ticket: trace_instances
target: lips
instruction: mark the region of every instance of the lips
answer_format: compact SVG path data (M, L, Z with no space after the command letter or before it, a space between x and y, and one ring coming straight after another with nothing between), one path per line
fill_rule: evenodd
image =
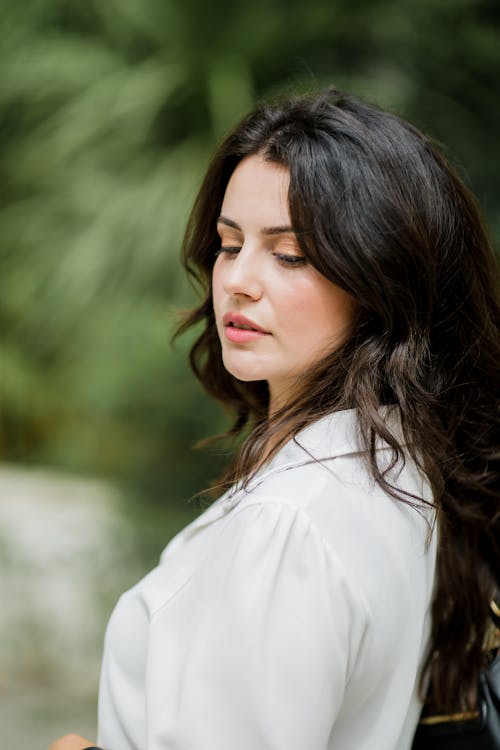
M270 334L250 319L242 315L233 313L227 313L223 316L224 332L224 339L232 345L243 346L251 345L269 336Z
M226 313L223 317L223 322L224 326L243 330L257 332L263 334L268 334L269 332L265 330L250 319L240 314L230 313Z

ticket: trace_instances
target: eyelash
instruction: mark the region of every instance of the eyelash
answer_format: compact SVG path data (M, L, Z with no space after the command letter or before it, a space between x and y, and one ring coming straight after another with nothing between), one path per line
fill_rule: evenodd
M286 266L293 267L303 266L307 264L307 259L302 256L284 254L274 252L273 255L277 260ZM221 246L214 254L216 259L221 253L227 253L230 255L237 255L241 248L234 246Z

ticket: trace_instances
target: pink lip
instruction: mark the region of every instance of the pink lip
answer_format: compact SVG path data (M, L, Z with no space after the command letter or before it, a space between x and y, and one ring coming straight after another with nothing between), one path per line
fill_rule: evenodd
M253 330L264 334L269 333L259 326L250 319L240 314L234 313L226 313L223 317L223 324L226 326L247 326Z
M251 320L240 314L226 313L223 317L223 323L225 327L225 335L228 340L234 343L245 343L253 341L270 334ZM241 328L237 326L247 326L250 328Z

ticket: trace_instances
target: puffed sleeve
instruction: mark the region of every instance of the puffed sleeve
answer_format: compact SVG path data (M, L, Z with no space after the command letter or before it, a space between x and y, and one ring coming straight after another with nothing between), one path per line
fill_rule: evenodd
M222 525L215 549L175 597L152 615L149 632L146 701L148 750L312 750L324 748L343 699L344 690L366 626L363 609L350 588L349 580L339 561L304 512L281 503L266 502L235 509Z

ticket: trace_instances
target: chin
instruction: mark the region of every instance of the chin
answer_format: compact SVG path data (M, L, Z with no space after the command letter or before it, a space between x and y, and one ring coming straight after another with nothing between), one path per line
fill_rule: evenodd
M244 382L253 382L266 380L267 379L260 374L252 374L247 371L234 368L230 369L226 368L229 373L235 378L239 381Z
M262 372L242 365L238 365L235 363L223 358L223 363L225 368L233 377L242 382L252 382L264 380L268 380Z

